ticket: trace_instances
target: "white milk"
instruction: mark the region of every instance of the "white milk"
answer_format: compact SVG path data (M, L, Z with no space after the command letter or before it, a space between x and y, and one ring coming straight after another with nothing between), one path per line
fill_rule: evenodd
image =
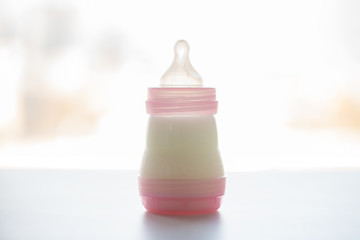
M214 116L195 116L177 117L149 116L146 146L140 171L140 176L148 178L167 179L196 179L215 178L224 176L224 171L218 148L218 141L216 123Z

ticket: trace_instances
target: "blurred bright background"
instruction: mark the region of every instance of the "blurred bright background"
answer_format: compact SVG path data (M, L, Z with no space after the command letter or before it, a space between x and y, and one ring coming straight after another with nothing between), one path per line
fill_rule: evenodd
M216 87L220 107L217 116L220 150L227 171L249 171L258 170L360 168L360 2L355 0L255 1L164 1L157 0L109 1L73 1L0 0L0 168L138 169L144 148L147 119L145 104L147 87L158 86L160 77L172 62L174 43L179 39L187 39L191 48L190 57L193 65L203 78L206 86Z

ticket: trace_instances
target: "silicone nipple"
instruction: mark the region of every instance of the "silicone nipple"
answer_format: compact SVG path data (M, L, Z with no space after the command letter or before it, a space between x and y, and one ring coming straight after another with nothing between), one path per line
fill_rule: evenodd
M200 76L193 67L190 62L189 57L189 47L188 43L184 40L180 40L175 43L174 49L174 59L171 65L161 78L160 82L160 86L165 87L201 87L203 82Z

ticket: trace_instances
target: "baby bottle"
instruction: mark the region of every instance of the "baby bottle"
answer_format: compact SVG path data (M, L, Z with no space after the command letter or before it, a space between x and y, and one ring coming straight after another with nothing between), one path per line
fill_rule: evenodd
M220 206L225 189L225 182L224 171L218 148L218 141L216 123L214 116L217 112L216 92L214 88L202 87L202 80L200 76L192 66L189 60L189 46L187 42L179 39L174 48L174 59L172 64L162 77L160 81L160 87L148 88L148 98L146 102L146 110L149 115L146 143L139 176L139 189L144 207L150 212L161 214L198 214L215 212Z

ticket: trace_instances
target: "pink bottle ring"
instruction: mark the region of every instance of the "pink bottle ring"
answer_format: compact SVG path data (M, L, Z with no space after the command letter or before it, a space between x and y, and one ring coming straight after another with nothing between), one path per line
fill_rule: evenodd
M139 187L143 205L150 212L160 214L169 214L186 215L210 213L216 211L220 206L225 190L226 178L224 177L209 179L194 179L190 180L184 179L152 179L141 177L139 177Z
M216 92L215 88L204 88L200 87L196 88L187 88L169 87L164 88L148 88L148 99L146 102L146 109L148 114L155 115L212 115L217 113L218 103L216 100Z

